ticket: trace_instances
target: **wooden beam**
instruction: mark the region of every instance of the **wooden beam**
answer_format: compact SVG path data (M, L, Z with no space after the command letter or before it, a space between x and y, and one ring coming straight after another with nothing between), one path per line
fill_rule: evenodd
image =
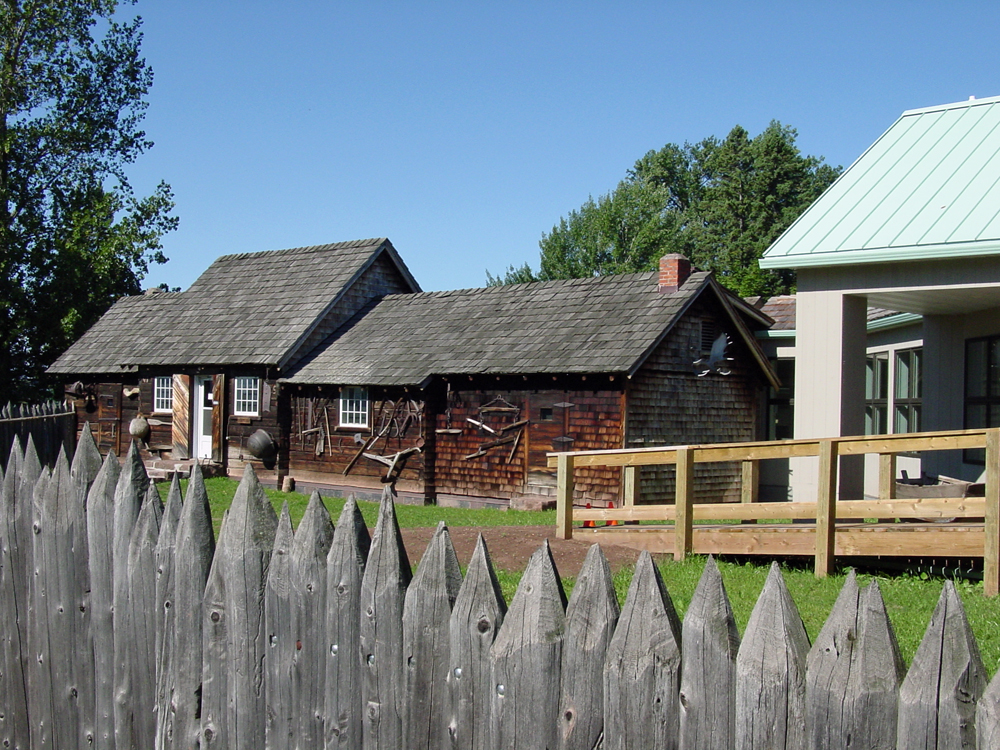
M676 477L675 504L676 508L674 560L682 562L691 551L692 537L692 509L694 492L693 473L694 455L690 448L678 449Z
M831 440L821 440L819 444L819 466L816 520L815 576L821 578L833 573L834 561L834 543L836 508L838 444Z
M1000 429L995 428L987 431L986 440L985 522L984 557L984 593L988 596L996 596L1000 590Z
M754 503L758 501L759 497L759 460L751 459L742 461L741 496L741 503Z
M800 439L799 440L769 441L687 446L668 446L628 449L615 449L580 451L574 452L577 466L653 465L675 463L677 451L683 447L694 448L696 463L786 458L818 455L818 439ZM986 429L965 430L874 436L833 437L829 439L838 444L838 455L855 455L867 453L912 452L928 450L947 450L984 447ZM548 453L548 466L555 468L557 452Z
M623 468L623 503L624 507L629 508L635 506L641 492L641 481L640 468L633 466L627 466Z
M896 496L896 454L892 453L881 453L879 456L879 494L878 496L880 500L893 500Z
M572 454L561 454L558 459L557 474L557 522L556 537L560 539L572 539L573 529L572 530L573 512L574 458Z
M882 518L940 519L961 518L983 518L986 506L984 498L925 498L880 502L875 500L853 501L838 501L836 508L837 517L841 519ZM693 521L732 521L753 520L758 521L815 520L817 505L813 502L776 502L772 503L737 503L693 504L691 514ZM575 521L673 521L676 517L676 504L644 505L605 509L575 509L574 516Z

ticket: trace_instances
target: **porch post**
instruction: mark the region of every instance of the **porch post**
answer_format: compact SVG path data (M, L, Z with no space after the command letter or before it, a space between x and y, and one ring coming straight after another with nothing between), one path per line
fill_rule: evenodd
M674 560L683 561L692 550L692 539L693 527L692 510L694 491L693 475L694 455L690 446L677 449L676 460L675 517L675 537Z
M846 295L838 291L807 291L800 286L797 302L796 325L795 438L828 438L863 434L865 409L865 365L867 334L867 301L865 297ZM811 459L791 459L793 499L800 502L810 502L816 499L820 482L815 461ZM863 498L864 456L840 458L839 499L859 499Z
M985 491L986 507L985 511L984 574L984 594L988 596L996 596L1000 590L1000 427L986 431L986 472Z
M563 453L557 455L557 522L556 537L560 539L572 539L573 481L574 462L573 455Z

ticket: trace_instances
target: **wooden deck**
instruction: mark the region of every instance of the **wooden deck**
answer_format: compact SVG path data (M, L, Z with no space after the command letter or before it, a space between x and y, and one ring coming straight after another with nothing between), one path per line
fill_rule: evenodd
M1000 585L1000 429L911 434L674 447L549 453L549 462L558 472L557 535L561 538L586 538L659 552L672 552L678 561L691 553L758 555L813 555L817 577L831 573L836 557L935 556L983 558L985 594L995 596ZM895 458L897 453L986 447L985 498L895 499ZM760 459L815 455L820 465L816 502L756 503L756 484ZM624 466L625 503L618 509L581 509L572 507L574 468L582 466ZM694 504L692 477L693 464L717 461L743 461L743 503ZM876 500L838 501L836 497L838 456L878 453L880 497ZM677 466L675 504L643 505L636 466L673 464ZM646 523L594 528L575 528L574 522L609 521Z

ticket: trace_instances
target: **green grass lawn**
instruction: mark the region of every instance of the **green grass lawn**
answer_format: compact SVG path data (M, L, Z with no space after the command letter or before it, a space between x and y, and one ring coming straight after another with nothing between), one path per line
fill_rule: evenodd
M941 590L943 579L924 575L874 574L859 574L859 585L863 586L874 580L878 581L906 663L910 663L924 633ZM398 504L396 510L400 527L432 527L442 520L451 527L466 526L555 525L555 512L501 511L489 509L464 509ZM824 579L816 579L808 565L783 567L782 572L811 640L815 639L830 612L846 576L847 570ZM982 595L982 584L959 580L957 585L989 675L993 675L1000 661L1000 598L988 599ZM719 565L741 634L768 574L769 562L736 564L722 560ZM704 567L705 557L693 556L681 564L665 558L658 567L679 615L683 617ZM228 507L238 484L223 477L205 480L217 534L224 510ZM298 524L308 502L308 495L265 490L278 512L287 500L293 524ZM520 579L520 573L497 571L506 600L510 601ZM623 602L632 574L632 568L623 568L614 577L619 600ZM370 528L376 524L378 503L358 502L363 515ZM345 501L338 498L323 498L335 522ZM567 594L571 594L574 578L563 578ZM159 484L161 495L166 500L167 484Z

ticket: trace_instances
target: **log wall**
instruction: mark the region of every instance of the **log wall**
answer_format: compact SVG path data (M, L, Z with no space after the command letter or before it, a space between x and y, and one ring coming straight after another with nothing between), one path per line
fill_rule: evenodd
M439 526L412 578L388 488L371 538L352 499L346 503L335 528L316 494L297 531L277 517L251 468L245 472L215 547L203 478L195 468L182 505L179 484L172 485L165 510L147 482L137 451L130 449L122 467L112 457L103 462L87 427L71 464L63 453L51 467L42 467L32 442L14 446L0 493L0 679L5 709L0 715L0 743L7 748L251 747L374 750L405 748L776 748L994 748L1000 733L1000 676L989 680L954 585L947 581L911 666L904 664L876 581L861 590L852 574L813 645L775 564L740 637L722 578L710 558L682 621L649 554L641 555L620 610L607 562L597 545L590 551L568 603L547 543L532 556L508 608L481 537L463 578L445 525Z

